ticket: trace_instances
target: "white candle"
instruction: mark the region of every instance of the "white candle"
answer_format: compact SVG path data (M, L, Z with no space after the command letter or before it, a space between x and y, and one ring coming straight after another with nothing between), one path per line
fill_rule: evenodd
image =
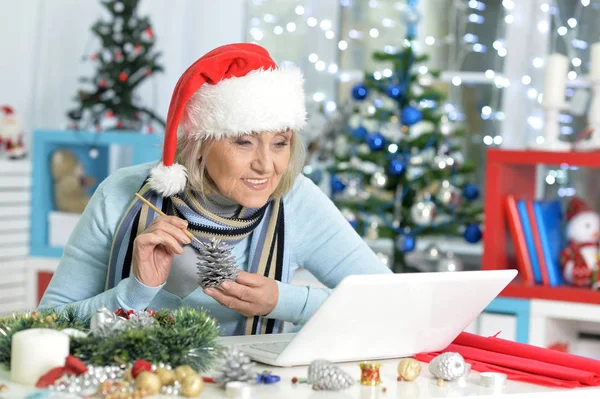
M11 349L11 380L16 383L28 386L35 386L40 377L55 367L61 367L65 365L65 360L69 354L69 339L68 335L56 330L46 329L27 329L16 333L12 336Z
M591 62L590 71L590 78L593 80L600 80L600 42L597 42L591 45L591 53L590 58Z
M543 103L547 105L561 105L565 103L566 80L569 67L569 61L566 56L559 54L553 54L547 57L546 63L543 98Z

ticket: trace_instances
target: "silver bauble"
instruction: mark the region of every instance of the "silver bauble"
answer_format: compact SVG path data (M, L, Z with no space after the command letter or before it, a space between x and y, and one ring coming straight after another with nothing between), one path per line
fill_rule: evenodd
M435 203L430 200L422 200L413 204L410 211L411 213L411 218L415 224L422 226L427 226L431 224L435 216L436 212L436 208Z
M463 262L452 253L447 253L438 260L437 267L437 272L451 272L462 271L464 268Z
M452 381L457 379L464 375L467 370L466 363L463 357L459 353L453 352L446 352L439 355L432 360L429 365L429 371L435 378L447 381Z
M423 87L424 87L428 88L432 86L435 80L433 76L429 73L425 73L427 74L422 74L418 75L417 80L419 84Z
M436 169L440 170L444 170L450 167L452 165L448 165L446 156L436 155L433 160L432 162L432 166Z
M454 132L454 128L452 123L446 115L445 115L441 117L441 118L439 126L440 130L440 133L445 136L449 136L450 135Z
M460 198L461 194L460 190L452 185L448 180L444 180L436 196L439 202L447 206L452 205L456 205L460 202Z
M386 185L388 180L387 176L383 173L379 171L375 173L371 176L370 183L373 187L380 188L384 188Z
M426 261L433 263L437 263L441 257L442 253L438 246L434 243L429 244L424 251L424 253Z

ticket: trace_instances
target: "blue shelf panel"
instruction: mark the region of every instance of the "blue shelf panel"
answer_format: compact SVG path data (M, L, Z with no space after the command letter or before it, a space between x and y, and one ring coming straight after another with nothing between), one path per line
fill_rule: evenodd
M54 209L53 186L53 180L50 168L50 159L53 152L58 149L65 148L70 150L77 155L83 166L86 175L96 178L96 185L89 190L91 195L99 184L109 175L109 151L111 146L123 146L131 148L131 165L157 161L161 157L163 136L158 134L152 135L129 131L113 131L99 132L52 130L35 130L33 134L32 157L33 168L30 234L31 232L30 255L44 257L62 257L62 248L48 247L48 213ZM99 156L93 159L88 155L91 148L97 149Z
M510 315L516 316L516 341L522 343L528 343L529 339L530 300L526 299L521 299L502 297L496 297L487 307L483 312Z

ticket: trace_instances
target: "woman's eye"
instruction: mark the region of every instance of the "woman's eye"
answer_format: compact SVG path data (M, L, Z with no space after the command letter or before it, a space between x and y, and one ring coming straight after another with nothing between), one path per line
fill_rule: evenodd
M251 144L252 143L248 140L237 140L236 143L237 144L241 146L247 146Z
M276 145L279 147L284 147L288 145L288 142L286 141L281 141L283 142L278 142Z

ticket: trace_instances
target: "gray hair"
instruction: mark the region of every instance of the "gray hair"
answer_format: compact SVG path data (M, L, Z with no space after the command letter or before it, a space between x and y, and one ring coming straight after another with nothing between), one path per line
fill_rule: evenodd
M213 194L218 193L218 189L206 172L206 162L205 158L200 158L201 151L205 150L202 146L207 145L207 140L194 137L194 134L186 134L182 132L178 138L175 161L185 167L188 175L187 186L201 195L207 197ZM305 160L305 148L303 143L296 132L293 130L290 142L290 159L287 168L283 174L278 186L271 196L271 199L280 198L290 191L294 183L297 176L301 173ZM206 151L208 154L212 145Z

